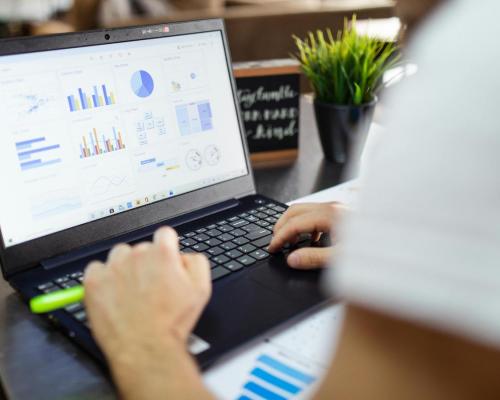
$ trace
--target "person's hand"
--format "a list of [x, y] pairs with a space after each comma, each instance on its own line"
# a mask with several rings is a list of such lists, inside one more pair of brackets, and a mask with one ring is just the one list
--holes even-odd
[[[332, 228], [345, 207], [337, 203], [306, 203], [304, 204], [292, 205], [277, 222], [274, 228], [273, 238], [268, 249], [271, 253], [279, 251], [287, 244], [295, 244], [301, 235], [307, 233], [312, 235], [312, 241], [318, 241], [323, 233], [332, 233]], [[332, 256], [332, 247], [321, 248], [317, 247], [311, 247], [294, 250], [288, 257], [287, 261], [290, 267], [300, 269], [308, 269], [319, 268], [325, 266]]]
[[211, 292], [210, 267], [207, 259], [202, 255], [182, 255], [179, 250], [177, 233], [171, 228], [162, 228], [155, 233], [153, 243], [143, 243], [132, 247], [124, 244], [116, 246], [110, 253], [106, 264], [95, 262], [91, 263], [86, 270], [84, 279], [85, 293], [85, 302], [93, 335], [112, 366], [123, 361], [143, 365], [158, 359], [158, 363], [167, 362], [173, 348], [180, 349], [187, 354], [186, 345], [188, 337], [209, 299]]

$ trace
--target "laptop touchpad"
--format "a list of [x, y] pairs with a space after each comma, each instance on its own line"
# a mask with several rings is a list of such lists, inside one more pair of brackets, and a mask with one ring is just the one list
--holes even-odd
[[286, 265], [286, 261], [274, 256], [269, 261], [268, 265], [260, 268], [256, 268], [250, 275], [251, 279], [279, 294], [289, 299], [294, 299], [302, 301], [313, 298], [316, 299], [325, 297], [321, 292], [320, 283], [322, 274], [320, 270], [311, 270], [305, 271], [292, 269]]

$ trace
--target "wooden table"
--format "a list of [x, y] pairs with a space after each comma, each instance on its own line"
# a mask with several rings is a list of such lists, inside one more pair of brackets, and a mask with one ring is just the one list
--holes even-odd
[[[28, 309], [5, 281], [0, 280], [0, 376], [7, 399], [14, 399], [98, 399], [116, 398], [112, 383], [108, 380], [95, 362], [43, 319], [30, 313]], [[323, 160], [310, 100], [303, 98], [302, 105], [299, 158], [294, 165], [273, 169], [259, 170], [255, 172], [256, 183], [260, 193], [284, 202], [292, 200], [334, 185], [339, 182], [340, 171], [333, 165]]]

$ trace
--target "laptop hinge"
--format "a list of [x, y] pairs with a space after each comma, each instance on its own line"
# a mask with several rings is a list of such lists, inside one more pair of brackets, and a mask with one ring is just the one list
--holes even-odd
[[111, 239], [92, 245], [77, 249], [65, 254], [41, 261], [41, 265], [46, 269], [51, 269], [74, 262], [80, 259], [88, 257], [108, 250], [117, 244], [125, 242], [129, 243], [144, 239], [150, 236], [160, 227], [166, 225], [176, 227], [238, 206], [241, 203], [236, 199], [231, 199], [199, 210], [193, 211], [183, 215], [173, 217], [156, 224], [133, 231], [115, 238]]

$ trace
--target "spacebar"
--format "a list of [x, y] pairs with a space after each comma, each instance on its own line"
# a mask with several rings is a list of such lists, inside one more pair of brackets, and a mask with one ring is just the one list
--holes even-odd
[[227, 275], [231, 273], [229, 270], [222, 267], [216, 267], [211, 270], [211, 280], [214, 281]]
[[251, 243], [255, 246], [261, 248], [266, 246], [267, 247], [271, 241], [272, 239], [272, 235], [268, 235], [252, 242]]

